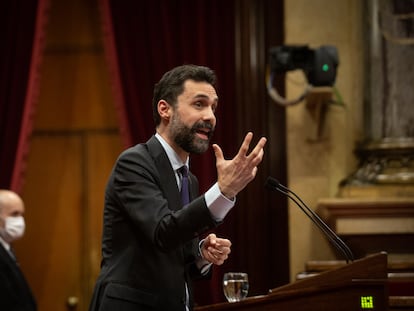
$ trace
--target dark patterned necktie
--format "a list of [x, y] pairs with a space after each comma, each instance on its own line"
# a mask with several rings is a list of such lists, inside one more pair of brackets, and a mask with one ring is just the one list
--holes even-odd
[[188, 169], [189, 168], [185, 165], [183, 165], [179, 170], [181, 177], [181, 198], [183, 206], [189, 203], [190, 202], [189, 191]]

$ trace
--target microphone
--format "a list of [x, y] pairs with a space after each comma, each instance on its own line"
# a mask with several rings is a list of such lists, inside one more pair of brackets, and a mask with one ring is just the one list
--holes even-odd
[[347, 263], [354, 261], [354, 256], [351, 250], [345, 243], [325, 222], [311, 209], [300, 199], [301, 198], [288, 188], [282, 185], [279, 181], [274, 178], [269, 176], [266, 181], [265, 186], [270, 189], [279, 191], [285, 195], [295, 203], [312, 221], [327, 237], [329, 240], [335, 247], [338, 250], [344, 255]]

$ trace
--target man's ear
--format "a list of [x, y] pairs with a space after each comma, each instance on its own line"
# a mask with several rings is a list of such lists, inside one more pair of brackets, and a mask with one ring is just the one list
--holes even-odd
[[160, 100], [158, 103], [158, 112], [160, 116], [161, 119], [168, 120], [170, 119], [172, 112], [172, 108], [170, 104], [166, 101], [164, 100]]

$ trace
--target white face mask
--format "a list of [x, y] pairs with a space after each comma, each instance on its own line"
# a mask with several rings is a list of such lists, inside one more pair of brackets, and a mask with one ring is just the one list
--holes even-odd
[[6, 217], [5, 220], [5, 228], [0, 228], [0, 236], [8, 243], [9, 243], [22, 237], [24, 233], [25, 229], [25, 222], [23, 216], [17, 216], [15, 217]]

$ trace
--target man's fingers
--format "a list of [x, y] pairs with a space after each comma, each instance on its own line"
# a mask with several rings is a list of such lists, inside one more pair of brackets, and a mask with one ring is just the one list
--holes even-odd
[[259, 153], [251, 160], [252, 165], [256, 166], [256, 168], [258, 164], [260, 164], [263, 158], [264, 154], [264, 149], [260, 149]]
[[208, 256], [206, 259], [216, 264], [221, 264], [227, 259], [230, 252], [230, 250], [228, 249], [216, 250], [218, 249], [211, 249], [213, 250], [208, 250]]
[[253, 178], [256, 176], [258, 168], [256, 167], [258, 166], [255, 166], [252, 171], [252, 174]]
[[224, 156], [222, 150], [219, 145], [215, 144], [212, 145], [216, 159], [216, 163], [217, 162], [224, 160]]
[[203, 243], [203, 247], [208, 251], [209, 248], [216, 247], [216, 243], [217, 238], [215, 234], [213, 233], [211, 233], [205, 238]]
[[219, 265], [223, 264], [228, 257], [231, 251], [231, 241], [227, 239], [219, 238], [213, 233], [210, 233], [204, 240], [202, 253], [204, 258], [210, 262], [214, 264]]
[[220, 247], [231, 247], [231, 241], [227, 239], [219, 238], [217, 238], [217, 243], [219, 246]]
[[263, 155], [264, 152], [263, 149], [267, 141], [268, 140], [264, 137], [262, 137], [256, 145], [255, 147], [248, 156], [249, 159], [256, 158], [257, 158], [261, 159]]
[[209, 239], [210, 244], [213, 243], [215, 244], [215, 242], [217, 239], [216, 235], [214, 233], [210, 233], [207, 237], [208, 241]]
[[238, 157], [242, 156], [247, 158], [248, 160], [253, 161], [257, 161], [259, 164], [263, 155], [263, 149], [267, 141], [266, 137], [261, 137], [261, 138], [251, 152], [248, 155], [249, 148], [253, 137], [253, 133], [249, 132], [250, 133], [247, 133], [237, 155]]
[[237, 156], [246, 156], [247, 152], [248, 152], [251, 140], [252, 140], [253, 134], [252, 132], [248, 132], [245, 137], [240, 148], [238, 153]]
[[210, 253], [215, 254], [229, 254], [231, 251], [229, 247], [226, 247], [218, 246], [216, 247], [209, 247], [208, 250]]
[[[253, 137], [253, 133], [252, 132], [248, 132], [245, 137], [240, 148], [236, 157], [245, 157], [251, 161], [255, 159], [259, 164], [263, 155], [263, 149], [267, 141], [266, 137], [261, 137], [261, 138], [258, 142], [253, 150], [248, 155], [249, 148]], [[222, 150], [217, 144], [213, 144], [213, 149], [215, 154], [216, 160], [216, 162], [223, 160], [224, 160], [224, 156]]]
[[227, 259], [231, 251], [230, 246], [225, 246], [217, 243], [216, 246], [213, 247], [213, 246], [208, 247], [208, 250], [207, 250], [210, 255], [217, 259]]

